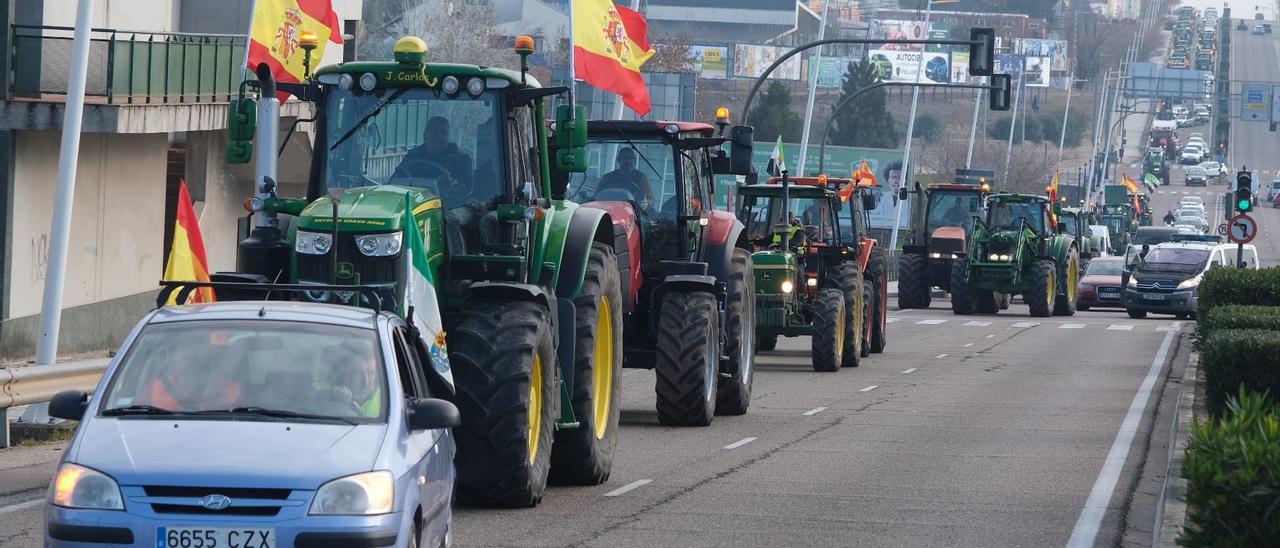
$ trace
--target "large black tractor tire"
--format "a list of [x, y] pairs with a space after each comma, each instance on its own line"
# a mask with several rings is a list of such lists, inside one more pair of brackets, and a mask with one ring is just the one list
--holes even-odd
[[458, 452], [456, 460], [458, 476], [456, 491], [460, 502], [477, 505], [507, 507], [528, 507], [536, 505], [542, 498], [548, 478], [555, 426], [559, 413], [558, 369], [549, 311], [543, 306], [528, 302], [482, 302], [471, 304], [462, 314], [458, 326], [449, 333], [450, 355], [462, 425], [456, 429]]
[[928, 273], [928, 259], [925, 254], [905, 253], [898, 260], [898, 299], [899, 309], [919, 309], [928, 308], [931, 303], [931, 297]]
[[[825, 289], [820, 291], [815, 299], [812, 324], [811, 349], [812, 365], [815, 371], [830, 372], [839, 370], [843, 363], [842, 357], [846, 351], [845, 346], [851, 342], [847, 338], [845, 300], [839, 290]], [[855, 348], [854, 355], [859, 352]]]
[[975, 311], [980, 314], [997, 314], [999, 310], [999, 298], [994, 291], [980, 291], [974, 295]]
[[837, 271], [835, 289], [839, 290], [844, 300], [843, 309], [845, 314], [844, 325], [843, 353], [841, 360], [841, 367], [859, 367], [860, 357], [865, 356], [863, 348], [867, 331], [866, 318], [867, 320], [866, 308], [869, 304], [866, 299], [864, 283], [866, 279], [860, 266], [853, 262], [844, 262]]
[[974, 313], [974, 307], [975, 303], [967, 277], [967, 262], [963, 260], [957, 260], [953, 262], [950, 275], [951, 297], [952, 312], [957, 315], [970, 315]]
[[580, 485], [598, 485], [608, 480], [618, 439], [617, 433], [620, 413], [622, 352], [623, 348], [622, 299], [617, 261], [613, 249], [604, 244], [593, 243], [581, 291], [574, 301], [576, 309], [575, 358], [571, 402], [580, 427], [556, 431], [551, 456], [550, 482], [559, 484]]
[[656, 408], [659, 421], [665, 425], [678, 426], [707, 426], [713, 421], [719, 372], [720, 334], [718, 303], [714, 295], [705, 291], [669, 292], [662, 299], [658, 325], [656, 372]]
[[757, 339], [756, 348], [757, 352], [762, 351], [771, 351], [775, 349], [778, 341], [778, 336], [774, 335], [775, 336], [759, 336]]
[[887, 345], [887, 319], [888, 287], [887, 260], [883, 248], [876, 247], [871, 252], [864, 276], [868, 276], [872, 279], [871, 312], [872, 322], [870, 332], [870, 342], [869, 347], [871, 353], [882, 353]]
[[1042, 259], [1033, 264], [1031, 290], [1023, 295], [1024, 300], [1028, 304], [1030, 315], [1034, 317], [1050, 317], [1056, 298], [1056, 268], [1053, 260]]
[[871, 280], [864, 278], [862, 295], [863, 297], [862, 318], [862, 327], [859, 331], [860, 336], [859, 355], [860, 358], [865, 358], [869, 356], [871, 352], [871, 327], [873, 322], [871, 301], [874, 295], [874, 292]]
[[750, 252], [744, 249], [734, 249], [727, 287], [726, 315], [727, 331], [725, 353], [729, 356], [725, 376], [720, 376], [716, 402], [716, 414], [727, 415], [741, 415], [746, 413], [750, 403], [754, 369], [755, 339], [755, 295], [754, 276]]
[[1063, 279], [1057, 280], [1062, 287], [1062, 292], [1056, 295], [1053, 312], [1054, 316], [1073, 316], [1077, 310], [1078, 304], [1079, 259], [1078, 251], [1074, 248], [1069, 250], [1065, 265], [1056, 273]]

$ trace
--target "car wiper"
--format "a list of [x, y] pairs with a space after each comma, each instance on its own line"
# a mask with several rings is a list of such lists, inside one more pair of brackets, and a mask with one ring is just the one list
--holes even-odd
[[376, 115], [391, 102], [398, 98], [411, 88], [403, 87], [394, 92], [379, 104], [371, 111], [360, 119], [329, 148], [331, 152], [348, 139], [369, 120]]
[[129, 405], [127, 406], [113, 408], [102, 411], [103, 416], [140, 415], [171, 415], [180, 414], [178, 412], [149, 405]]
[[222, 412], [237, 414], [249, 414], [282, 419], [298, 419], [321, 420], [336, 421], [355, 426], [356, 422], [347, 418], [328, 415], [301, 413], [287, 410], [273, 409], [251, 406], [233, 408]]

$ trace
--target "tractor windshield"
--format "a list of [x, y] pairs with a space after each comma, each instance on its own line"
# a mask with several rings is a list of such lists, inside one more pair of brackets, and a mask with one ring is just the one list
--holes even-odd
[[834, 211], [829, 200], [817, 198], [792, 198], [789, 217], [784, 221], [783, 216], [782, 199], [778, 197], [762, 198], [746, 217], [746, 231], [752, 241], [763, 245], [775, 244], [780, 245], [782, 232], [778, 230], [778, 226], [787, 226], [792, 246], [802, 246], [808, 244], [824, 244], [835, 245], [839, 243], [838, 235], [842, 229], [838, 221], [838, 212]]
[[570, 175], [570, 186], [573, 200], [580, 203], [592, 201], [631, 201], [637, 203], [641, 208], [673, 220], [678, 212], [675, 168], [671, 145], [662, 141], [639, 139], [593, 139], [587, 143], [588, 169], [585, 173], [574, 173]]
[[974, 223], [974, 217], [980, 214], [981, 202], [981, 197], [977, 192], [950, 193], [931, 190], [929, 196], [928, 215], [926, 233], [931, 235], [938, 227], [963, 227], [967, 235], [971, 233]]
[[1038, 234], [1045, 234], [1041, 203], [1036, 202], [997, 202], [991, 211], [988, 223], [991, 229], [996, 231], [1009, 230], [1021, 230], [1023, 222]]
[[1060, 216], [1062, 221], [1065, 225], [1066, 231], [1070, 236], [1077, 238], [1080, 236], [1079, 232], [1079, 220], [1076, 214], [1072, 213], [1064, 213]]
[[472, 204], [491, 204], [505, 193], [506, 158], [520, 155], [503, 153], [504, 134], [528, 138], [532, 133], [532, 122], [525, 112], [514, 113], [504, 129], [501, 97], [490, 90], [474, 98], [463, 92], [454, 99], [427, 88], [401, 88], [345, 91], [333, 88], [328, 92], [325, 131], [328, 156], [322, 182], [324, 187], [349, 188], [393, 184], [431, 189], [450, 208]]

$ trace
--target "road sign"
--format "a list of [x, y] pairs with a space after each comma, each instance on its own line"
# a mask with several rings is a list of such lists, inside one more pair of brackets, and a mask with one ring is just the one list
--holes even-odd
[[1231, 218], [1230, 223], [1228, 237], [1231, 242], [1241, 244], [1248, 243], [1253, 240], [1257, 232], [1257, 226], [1256, 221], [1246, 214], [1240, 214]]
[[1269, 121], [1270, 111], [1271, 90], [1269, 84], [1246, 83], [1242, 85], [1241, 102], [1241, 119], [1245, 121]]
[[1226, 236], [1228, 233], [1228, 224], [1224, 222], [1217, 227], [1217, 232], [1219, 235]]

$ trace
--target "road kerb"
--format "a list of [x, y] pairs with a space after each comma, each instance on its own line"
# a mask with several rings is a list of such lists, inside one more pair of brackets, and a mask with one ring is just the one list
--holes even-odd
[[1160, 506], [1157, 511], [1160, 521], [1157, 526], [1152, 544], [1166, 548], [1174, 548], [1178, 546], [1176, 541], [1178, 536], [1184, 528], [1188, 509], [1186, 504], [1187, 482], [1181, 475], [1186, 449], [1190, 441], [1191, 430], [1194, 420], [1195, 391], [1199, 382], [1198, 369], [1200, 357], [1198, 353], [1193, 353], [1184, 372], [1176, 420], [1176, 430], [1169, 460], [1169, 467], [1162, 490]]

